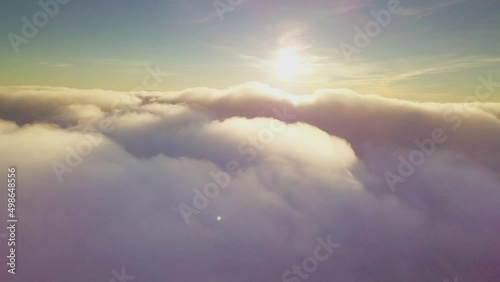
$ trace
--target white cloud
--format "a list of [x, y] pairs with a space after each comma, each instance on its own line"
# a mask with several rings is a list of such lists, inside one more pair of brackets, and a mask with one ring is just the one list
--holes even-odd
[[[498, 202], [500, 198], [500, 106], [491, 102], [471, 106], [466, 119], [463, 111], [450, 112], [447, 119], [442, 115], [459, 104], [414, 103], [358, 94], [344, 90], [323, 90], [301, 99], [261, 84], [251, 83], [222, 90], [199, 88], [170, 93], [154, 92], [139, 93], [42, 87], [0, 87], [0, 169], [17, 164], [19, 179], [18, 193], [20, 221], [19, 235], [19, 280], [92, 281], [105, 279], [110, 270], [122, 265], [139, 280], [206, 281], [279, 281], [284, 270], [311, 254], [317, 243], [315, 238], [330, 235], [342, 247], [310, 277], [310, 281], [439, 281], [448, 274], [484, 281], [498, 276]], [[429, 138], [432, 130], [439, 127], [445, 129], [450, 138], [393, 194], [388, 188], [382, 173], [396, 168], [399, 154], [407, 154], [416, 148], [413, 140]], [[242, 172], [231, 175], [230, 184], [186, 225], [178, 209], [179, 203], [191, 203], [195, 187], [200, 189], [210, 181], [210, 172], [226, 169], [229, 161], [237, 161]], [[52, 161], [65, 162], [68, 146], [72, 149], [88, 137], [100, 138], [88, 156], [59, 182], [51, 165]], [[275, 130], [269, 142], [259, 141], [259, 134], [280, 118], [283, 130]], [[82, 131], [87, 125], [97, 128], [102, 121], [112, 122], [113, 129], [101, 135]], [[127, 107], [114, 108], [125, 97]], [[0, 208], [0, 217], [6, 218], [5, 210]], [[224, 218], [220, 223], [214, 220], [219, 214]], [[460, 117], [460, 128], [453, 130]]]

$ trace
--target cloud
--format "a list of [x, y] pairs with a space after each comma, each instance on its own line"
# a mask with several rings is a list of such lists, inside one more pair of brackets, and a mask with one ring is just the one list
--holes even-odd
[[39, 65], [44, 65], [52, 67], [70, 67], [71, 65], [72, 64], [64, 63], [50, 63], [43, 61], [38, 61], [40, 62], [35, 63]]
[[467, 2], [467, 0], [441, 0], [443, 1], [427, 2], [421, 2], [413, 7], [407, 8], [400, 15], [407, 16], [414, 16], [419, 19], [430, 15], [441, 10], [446, 7], [453, 5], [460, 4]]
[[[340, 247], [309, 276], [308, 281], [438, 281], [457, 276], [466, 281], [493, 281], [500, 274], [496, 265], [500, 258], [498, 221], [500, 196], [500, 105], [495, 103], [459, 104], [416, 103], [369, 95], [360, 95], [348, 90], [321, 90], [306, 96], [295, 96], [259, 83], [249, 83], [225, 89], [194, 88], [176, 92], [125, 92], [44, 87], [0, 87], [0, 167], [4, 170], [14, 164], [18, 169], [18, 273], [15, 281], [109, 281], [112, 277], [111, 270], [124, 268], [139, 281], [281, 281], [284, 272], [313, 254], [318, 239], [330, 236]], [[441, 128], [448, 138], [392, 193], [383, 174], [397, 171], [400, 155], [406, 158], [419, 148], [414, 141], [432, 138], [435, 128]], [[228, 164], [238, 163], [238, 172], [229, 173], [230, 183], [186, 224], [179, 209], [180, 204], [192, 205], [196, 189], [201, 190], [212, 181], [211, 174], [227, 171]], [[79, 163], [63, 173], [61, 183], [54, 171], [54, 162], [67, 166], [68, 162]], [[0, 209], [0, 217], [7, 218], [6, 209]], [[3, 193], [0, 201], [7, 202]], [[4, 271], [0, 277], [8, 279]]]

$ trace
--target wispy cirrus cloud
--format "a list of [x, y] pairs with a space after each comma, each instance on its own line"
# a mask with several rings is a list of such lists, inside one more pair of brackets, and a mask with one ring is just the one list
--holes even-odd
[[390, 78], [386, 80], [387, 84], [394, 83], [400, 81], [416, 78], [420, 76], [427, 75], [449, 73], [472, 69], [480, 67], [497, 65], [500, 61], [500, 57], [494, 56], [467, 56], [467, 57], [451, 59], [447, 61], [430, 63], [429, 62], [438, 58], [433, 56], [433, 57], [425, 60], [427, 65], [419, 68], [416, 64], [411, 64], [413, 65], [412, 69], [407, 71], [401, 70], [399, 72], [392, 74]]
[[413, 16], [419, 19], [428, 16], [437, 12], [449, 6], [465, 3], [470, 0], [440, 0], [436, 1], [411, 1], [411, 3], [415, 5], [406, 7], [400, 15], [405, 16]]
[[39, 61], [35, 63], [38, 65], [42, 65], [52, 67], [58, 67], [63, 68], [72, 66], [71, 64], [67, 63], [52, 63], [44, 61]]

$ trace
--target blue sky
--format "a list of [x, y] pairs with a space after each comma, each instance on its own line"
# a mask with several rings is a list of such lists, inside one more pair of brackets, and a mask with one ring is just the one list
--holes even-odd
[[[375, 18], [371, 13], [386, 9], [389, 1], [257, 1], [243, 1], [219, 17], [212, 1], [130, 1], [73, 1], [59, 5], [59, 12], [47, 22], [28, 43], [19, 45], [19, 52], [15, 53], [7, 34], [14, 33], [22, 36], [23, 16], [32, 21], [33, 14], [42, 10], [37, 1], [3, 2], [0, 31], [4, 36], [0, 48], [3, 75], [0, 79], [1, 85], [40, 85], [129, 90], [141, 80], [147, 67], [156, 67], [169, 74], [155, 90], [176, 90], [199, 86], [222, 88], [251, 81], [257, 81], [297, 94], [310, 93], [321, 88], [348, 88], [360, 93], [369, 93], [414, 100], [459, 101], [474, 90], [479, 75], [499, 72], [500, 32], [497, 27], [500, 22], [500, 2], [481, 0], [400, 1], [401, 13], [391, 15], [390, 23], [371, 39], [368, 46], [347, 60], [340, 47], [342, 43], [353, 44], [356, 26], [362, 29]], [[287, 48], [298, 49], [302, 73], [285, 79], [275, 73], [274, 66], [280, 51]]]

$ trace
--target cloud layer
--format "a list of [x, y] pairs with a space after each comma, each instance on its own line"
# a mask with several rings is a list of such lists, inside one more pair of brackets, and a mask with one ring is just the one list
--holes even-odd
[[[0, 87], [0, 167], [18, 166], [18, 272], [14, 280], [4, 272], [0, 273], [1, 281], [109, 281], [123, 268], [138, 281], [282, 281], [284, 272], [313, 254], [319, 238], [330, 238], [341, 246], [313, 272], [305, 272], [309, 281], [441, 281], [458, 277], [464, 281], [495, 281], [499, 276], [500, 240], [500, 105], [493, 103], [459, 104], [416, 103], [359, 94], [346, 90], [322, 90], [307, 96], [295, 96], [259, 83], [249, 83], [223, 90], [195, 88], [177, 92], [123, 92], [45, 87]], [[227, 174], [227, 185], [200, 210], [193, 201], [208, 183], [215, 183], [213, 176]], [[401, 159], [411, 160], [418, 150], [425, 159], [408, 176], [400, 175]], [[432, 139], [436, 128], [447, 137], [427, 153], [417, 145]], [[402, 178], [391, 190], [387, 182], [387, 172]], [[189, 215], [189, 225], [179, 208], [184, 205], [197, 211]], [[302, 281], [299, 274], [290, 274], [284, 281]], [[0, 218], [7, 218], [6, 209], [0, 209]], [[2, 254], [8, 251], [2, 243]], [[6, 203], [4, 192], [0, 199]]]

